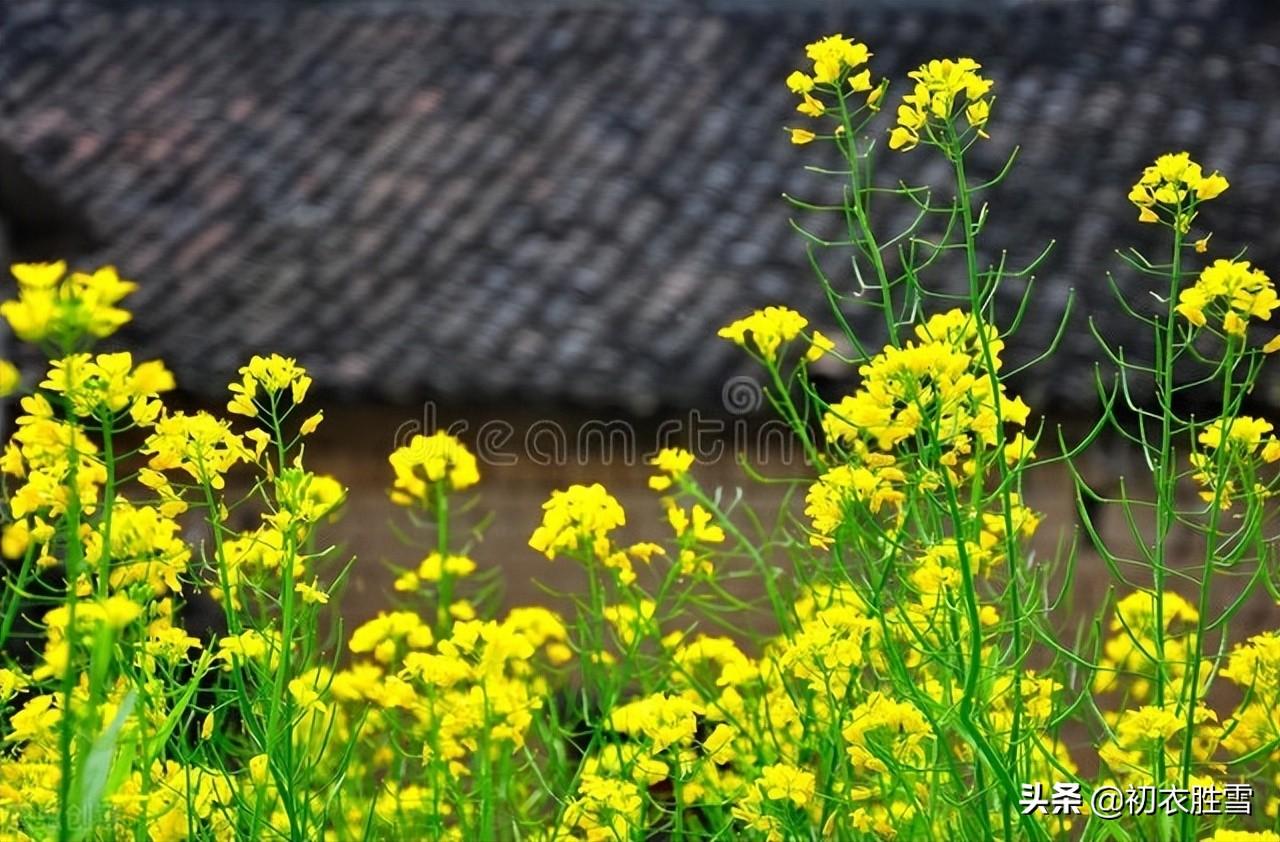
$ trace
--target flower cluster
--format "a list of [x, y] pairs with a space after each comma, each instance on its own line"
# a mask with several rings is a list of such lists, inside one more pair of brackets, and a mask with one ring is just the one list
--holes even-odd
[[1186, 675], [1189, 659], [1195, 650], [1196, 625], [1199, 618], [1198, 610], [1175, 592], [1136, 591], [1118, 601], [1109, 627], [1111, 635], [1106, 641], [1093, 684], [1095, 694], [1123, 689], [1129, 698], [1142, 703], [1152, 698], [1157, 669], [1165, 673], [1158, 678], [1168, 682], [1176, 692]]
[[[1266, 273], [1245, 261], [1219, 259], [1203, 270], [1194, 284], [1180, 292], [1176, 311], [1196, 327], [1204, 327], [1207, 322], [1207, 314], [1212, 315], [1225, 334], [1241, 338], [1245, 336], [1250, 318], [1266, 322], [1279, 302], [1272, 281]], [[1280, 348], [1280, 340], [1273, 340], [1266, 349], [1269, 353]]]
[[[755, 353], [765, 360], [776, 361], [783, 346], [800, 336], [808, 325], [808, 320], [798, 313], [788, 308], [780, 306], [769, 306], [755, 312], [720, 329], [719, 336]], [[816, 329], [810, 336], [810, 344], [804, 355], [805, 361], [814, 362], [835, 347], [833, 342]]]
[[1280, 462], [1280, 440], [1272, 434], [1273, 426], [1269, 421], [1248, 416], [1239, 416], [1224, 422], [1221, 418], [1206, 425], [1196, 438], [1203, 449], [1190, 455], [1189, 459], [1194, 470], [1193, 479], [1201, 487], [1200, 496], [1207, 503], [1216, 503], [1221, 510], [1229, 510], [1240, 497], [1242, 490], [1253, 495], [1253, 499], [1262, 500], [1272, 496], [1272, 490], [1259, 474], [1259, 465]]
[[556, 491], [545, 504], [542, 523], [530, 538], [529, 546], [551, 558], [559, 553], [591, 550], [601, 557], [608, 554], [610, 532], [626, 523], [625, 513], [618, 501], [601, 485], [597, 483], [589, 486], [574, 485], [562, 491]]
[[428, 436], [414, 435], [408, 444], [394, 450], [389, 459], [395, 475], [394, 487], [391, 496], [392, 501], [401, 505], [430, 505], [433, 501], [433, 495], [447, 489], [453, 491], [463, 490], [480, 481], [476, 458], [455, 438], [442, 430]]
[[979, 74], [981, 64], [969, 58], [931, 60], [907, 75], [915, 82], [912, 92], [904, 96], [897, 113], [897, 124], [890, 133], [889, 145], [891, 149], [909, 151], [923, 141], [944, 148], [965, 136], [954, 121], [962, 114], [970, 131], [980, 137], [987, 137], [984, 128], [990, 116], [992, 82]]
[[161, 404], [155, 400], [160, 393], [174, 389], [174, 377], [159, 360], [135, 365], [129, 351], [109, 354], [72, 354], [52, 363], [46, 379], [39, 384], [41, 388], [64, 396], [76, 414], [85, 417], [128, 412], [132, 421], [144, 425], [153, 422], [159, 415]]
[[[839, 121], [834, 132], [838, 135], [848, 130], [845, 124], [852, 112], [859, 108], [849, 101], [852, 95], [867, 95], [861, 106], [876, 110], [883, 95], [883, 88], [874, 85], [869, 67], [865, 67], [872, 54], [865, 45], [836, 33], [807, 45], [806, 54], [812, 63], [811, 72], [796, 70], [787, 77], [786, 86], [802, 99], [795, 110], [808, 117], [819, 118], [829, 114]], [[808, 144], [819, 136], [812, 131], [804, 128], [790, 129], [793, 144]]]
[[103, 267], [91, 273], [73, 272], [68, 275], [65, 262], [14, 265], [11, 269], [18, 282], [19, 298], [0, 304], [0, 313], [20, 340], [31, 342], [49, 341], [63, 347], [109, 336], [130, 320], [130, 313], [116, 305], [136, 288], [136, 283], [120, 278], [114, 267]]
[[[305, 370], [292, 359], [273, 354], [267, 357], [253, 356], [248, 364], [240, 369], [241, 381], [228, 386], [233, 396], [227, 407], [227, 411], [251, 418], [259, 417], [270, 411], [262, 406], [259, 401], [278, 408], [279, 397], [287, 392], [293, 406], [303, 402], [312, 382]], [[304, 433], [309, 432], [318, 422], [319, 416], [314, 416], [304, 423]]]
[[822, 428], [831, 443], [843, 449], [850, 463], [829, 469], [809, 491], [807, 512], [813, 520], [815, 542], [824, 546], [855, 503], [876, 515], [887, 504], [897, 510], [905, 499], [903, 485], [910, 484], [927, 491], [974, 476], [986, 453], [995, 452], [1010, 463], [1024, 461], [1032, 455], [1031, 442], [1020, 433], [1006, 440], [1003, 425], [1023, 426], [1031, 410], [1019, 397], [1008, 397], [1003, 384], [994, 387], [989, 372], [999, 368], [1003, 343], [994, 330], [958, 309], [933, 316], [915, 327], [915, 339], [898, 346], [890, 346], [858, 368], [862, 379], [859, 390], [829, 406], [822, 418]]
[[1197, 215], [1198, 205], [1222, 194], [1229, 186], [1228, 181], [1216, 171], [1206, 175], [1200, 165], [1191, 159], [1187, 151], [1159, 156], [1153, 164], [1145, 168], [1138, 182], [1132, 187], [1128, 198], [1139, 210], [1139, 221], [1146, 223], [1161, 223], [1172, 227], [1184, 235]]

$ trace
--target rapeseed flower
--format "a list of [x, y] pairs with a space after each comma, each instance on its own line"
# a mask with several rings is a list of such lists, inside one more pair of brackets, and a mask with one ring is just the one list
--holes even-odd
[[658, 491], [665, 491], [671, 487], [673, 483], [686, 475], [695, 461], [693, 454], [681, 448], [662, 448], [650, 462], [660, 473], [649, 478], [649, 488]]
[[1186, 234], [1197, 213], [1197, 207], [1202, 202], [1216, 198], [1229, 187], [1227, 180], [1216, 171], [1205, 176], [1201, 165], [1192, 160], [1187, 151], [1162, 155], [1151, 165], [1145, 168], [1138, 182], [1132, 187], [1128, 198], [1139, 210], [1139, 221], [1146, 223], [1162, 223], [1175, 228], [1182, 234]]
[[1207, 324], [1207, 313], [1219, 318], [1222, 331], [1229, 336], [1244, 338], [1250, 318], [1266, 322], [1279, 302], [1272, 281], [1266, 273], [1253, 267], [1248, 261], [1225, 260], [1220, 259], [1204, 269], [1194, 285], [1180, 291], [1176, 311], [1194, 325], [1201, 328]]
[[773, 764], [762, 768], [759, 786], [765, 798], [774, 801], [790, 801], [798, 807], [803, 807], [813, 799], [815, 792], [816, 780], [813, 773], [788, 764]]
[[17, 367], [9, 360], [0, 359], [0, 398], [7, 397], [11, 395], [19, 389], [21, 385], [21, 374]]
[[395, 473], [394, 486], [390, 494], [391, 500], [400, 505], [430, 505], [433, 501], [430, 493], [437, 483], [445, 483], [446, 489], [454, 491], [465, 490], [479, 481], [476, 457], [457, 439], [442, 430], [428, 436], [414, 435], [408, 444], [397, 449], [390, 455], [390, 463]]
[[65, 262], [16, 264], [10, 268], [18, 283], [19, 298], [0, 303], [0, 312], [19, 339], [29, 342], [39, 342], [47, 339], [68, 345], [75, 345], [85, 339], [100, 339], [110, 335], [130, 320], [131, 314], [115, 305], [137, 288], [135, 283], [120, 278], [114, 267], [103, 267], [91, 273], [74, 272], [68, 275]]
[[979, 137], [987, 137], [984, 128], [990, 116], [992, 82], [979, 74], [980, 64], [970, 58], [931, 60], [907, 75], [915, 82], [912, 92], [904, 96], [897, 112], [897, 124], [890, 133], [889, 145], [891, 149], [908, 151], [923, 141], [945, 148], [964, 133], [956, 129], [954, 119], [962, 113], [969, 129]]
[[528, 545], [550, 558], [554, 558], [557, 554], [577, 552], [585, 547], [591, 548], [598, 557], [608, 555], [609, 534], [626, 523], [625, 513], [616, 499], [601, 485], [597, 483], [589, 486], [573, 485], [564, 490], [553, 491], [550, 499], [544, 503], [542, 524], [532, 534]]
[[[786, 79], [787, 88], [801, 98], [796, 110], [807, 117], [818, 118], [831, 113], [840, 118], [839, 112], [848, 108], [845, 97], [849, 94], [869, 94], [864, 102], [868, 107], [875, 108], [882, 88], [873, 86], [870, 68], [865, 66], [872, 55], [866, 45], [836, 33], [806, 45], [806, 56], [812, 63], [809, 71], [795, 70]], [[792, 143], [809, 143], [818, 136], [806, 129], [792, 128]], [[844, 129], [842, 124], [836, 130]]]
[[145, 442], [142, 452], [151, 456], [147, 466], [155, 471], [181, 470], [198, 482], [207, 483], [217, 490], [225, 486], [225, 475], [238, 463], [252, 461], [252, 455], [242, 438], [231, 431], [230, 424], [203, 411], [189, 415], [184, 412], [176, 412], [160, 418], [154, 426], [154, 431]]
[[1207, 504], [1215, 501], [1222, 511], [1230, 509], [1238, 499], [1242, 489], [1250, 491], [1260, 500], [1272, 496], [1272, 491], [1256, 478], [1258, 464], [1280, 462], [1280, 439], [1272, 435], [1273, 425], [1268, 421], [1250, 416], [1239, 416], [1224, 423], [1220, 418], [1203, 427], [1196, 440], [1204, 449], [1188, 456], [1194, 471], [1191, 478], [1201, 487], [1200, 496]]
[[733, 342], [741, 347], [756, 351], [765, 360], [775, 360], [781, 346], [799, 336], [808, 324], [808, 320], [795, 311], [785, 307], [769, 306], [720, 329], [718, 335]]
[[234, 396], [227, 406], [227, 411], [253, 418], [258, 417], [263, 411], [274, 412], [279, 409], [276, 405], [280, 396], [287, 392], [293, 405], [302, 403], [312, 382], [305, 370], [292, 359], [273, 354], [268, 356], [254, 356], [247, 365], [239, 369], [241, 381], [230, 384], [229, 389]]

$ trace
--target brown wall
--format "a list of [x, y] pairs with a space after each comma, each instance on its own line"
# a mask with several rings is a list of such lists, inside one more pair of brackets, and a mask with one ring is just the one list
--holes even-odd
[[[476, 525], [485, 513], [493, 516], [470, 552], [481, 567], [497, 567], [505, 584], [504, 605], [552, 601], [540, 585], [569, 593], [583, 586], [578, 570], [566, 562], [550, 562], [527, 546], [527, 539], [540, 520], [541, 505], [553, 489], [581, 482], [602, 482], [620, 499], [628, 514], [627, 536], [636, 540], [669, 536], [656, 494], [646, 487], [652, 470], [634, 459], [627, 465], [616, 448], [608, 465], [598, 447], [585, 454], [571, 454], [567, 464], [541, 465], [525, 455], [508, 465], [480, 465], [482, 481], [474, 490], [475, 503], [462, 519]], [[392, 605], [389, 565], [412, 566], [425, 554], [396, 538], [394, 526], [405, 527], [405, 513], [386, 500], [391, 473], [386, 457], [397, 441], [422, 428], [421, 410], [357, 406], [326, 408], [326, 421], [306, 445], [310, 469], [334, 474], [351, 489], [343, 520], [333, 528], [330, 536], [357, 557], [342, 608], [347, 623], [359, 622]], [[1027, 502], [1046, 516], [1034, 544], [1036, 562], [1053, 560], [1073, 539], [1080, 541], [1076, 578], [1059, 611], [1057, 623], [1067, 634], [1091, 616], [1114, 582], [1099, 556], [1088, 547], [1076, 513], [1072, 477], [1063, 465], [1038, 467], [1026, 479]], [[1082, 471], [1101, 489], [1114, 495], [1123, 476], [1131, 494], [1149, 494], [1150, 474], [1136, 453], [1114, 444], [1102, 444], [1082, 462]], [[707, 490], [718, 488], [729, 499], [741, 488], [751, 504], [770, 518], [780, 505], [781, 487], [756, 484], [727, 454], [696, 469], [700, 481]], [[510, 452], [537, 418], [522, 408], [496, 408], [442, 413], [434, 422], [443, 426], [463, 418], [471, 424], [461, 437], [473, 445], [478, 426], [490, 418], [512, 421], [515, 438], [503, 449]], [[1231, 633], [1280, 625], [1280, 616], [1270, 598], [1252, 602]], [[1115, 546], [1133, 546], [1120, 509], [1110, 506], [1100, 517], [1102, 531]], [[1174, 540], [1173, 553], [1178, 563], [1199, 569], [1203, 546], [1186, 534]], [[662, 430], [659, 421], [637, 422], [638, 450], [651, 451]], [[764, 454], [775, 462], [761, 471], [776, 476], [806, 476], [804, 466], [777, 464], [783, 456]], [[552, 419], [571, 434], [591, 418], [561, 412]], [[1219, 575], [1219, 601], [1227, 600], [1244, 581]], [[1149, 571], [1141, 566], [1125, 568], [1136, 584], [1149, 584]], [[1185, 582], [1175, 586], [1189, 597], [1192, 592]]]

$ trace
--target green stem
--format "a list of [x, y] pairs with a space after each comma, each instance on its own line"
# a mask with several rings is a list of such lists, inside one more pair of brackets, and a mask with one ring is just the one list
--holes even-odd
[[[1193, 751], [1196, 726], [1195, 717], [1199, 699], [1199, 687], [1200, 667], [1203, 653], [1206, 619], [1211, 609], [1210, 585], [1218, 546], [1218, 525], [1225, 472], [1230, 450], [1228, 435], [1238, 408], [1233, 404], [1232, 393], [1234, 370], [1237, 359], [1235, 342], [1229, 341], [1223, 367], [1225, 373], [1221, 398], [1221, 439], [1216, 455], [1217, 464], [1215, 472], [1219, 478], [1211, 502], [1198, 599], [1197, 627], [1189, 666], [1189, 681], [1184, 685], [1188, 695], [1184, 739], [1181, 761], [1181, 786], [1189, 789], [1193, 762]], [[1190, 838], [1194, 833], [1194, 818], [1189, 812], [1181, 815], [1182, 838]]]
[[[997, 445], [995, 461], [999, 475], [999, 490], [1004, 522], [1004, 550], [1009, 578], [1007, 589], [1014, 662], [1011, 667], [1013, 673], [1012, 724], [1006, 761], [1007, 769], [1017, 773], [1023, 703], [1020, 683], [1024, 656], [1023, 635], [1023, 609], [1020, 582], [1021, 576], [1019, 547], [1012, 518], [1013, 496], [1010, 469], [1001, 447]], [[963, 150], [952, 125], [949, 130], [951, 140], [950, 155], [954, 166], [957, 189], [957, 201], [961, 209], [971, 315], [975, 322], [984, 368], [988, 378], [998, 435], [1002, 435], [1004, 424], [1001, 405], [1001, 383], [988, 330], [990, 324], [984, 315], [985, 294], [977, 261], [976, 233], [970, 192], [965, 172]], [[1001, 801], [1006, 839], [1012, 839], [1012, 801], [1015, 793], [1007, 793]], [[974, 587], [967, 563], [961, 561], [966, 592]], [[963, 544], [958, 535], [957, 544]]]
[[[1156, 460], [1156, 523], [1152, 546], [1154, 612], [1152, 626], [1154, 641], [1155, 705], [1163, 708], [1166, 698], [1164, 591], [1168, 573], [1167, 543], [1175, 516], [1177, 475], [1173, 451], [1174, 420], [1172, 412], [1176, 314], [1174, 306], [1178, 296], [1181, 278], [1182, 234], [1175, 215], [1173, 248], [1164, 325], [1157, 324], [1156, 363], [1157, 404], [1161, 410], [1160, 444]], [[1157, 751], [1154, 757], [1154, 779], [1158, 787], [1164, 782], [1164, 751]]]
[[445, 480], [434, 483], [434, 499], [436, 510], [437, 542], [437, 552], [440, 558], [440, 579], [437, 594], [437, 612], [435, 633], [438, 640], [448, 636], [451, 626], [450, 606], [452, 601], [453, 583], [453, 576], [447, 569], [447, 562], [449, 551], [449, 517], [448, 498], [445, 486]]
[[[875, 270], [881, 298], [880, 304], [885, 322], [888, 342], [896, 347], [899, 343], [898, 325], [894, 313], [891, 284], [878, 242], [872, 229], [864, 202], [866, 190], [859, 180], [858, 166], [862, 159], [857, 152], [854, 126], [847, 105], [844, 89], [837, 84], [836, 88], [844, 137], [843, 143], [837, 137], [837, 144], [849, 166], [849, 199], [845, 204], [847, 225], [850, 215], [865, 243], [864, 252]], [[849, 223], [850, 234], [854, 234], [853, 225]]]

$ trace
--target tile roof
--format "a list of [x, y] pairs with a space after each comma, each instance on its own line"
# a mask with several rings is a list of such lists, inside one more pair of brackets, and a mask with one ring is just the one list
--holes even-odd
[[[1013, 350], [1027, 357], [1049, 333], [1070, 287], [1109, 336], [1125, 336], [1107, 296], [1103, 270], [1119, 265], [1110, 250], [1143, 237], [1124, 196], [1137, 171], [1158, 152], [1185, 147], [1234, 184], [1211, 212], [1216, 247], [1251, 241], [1254, 260], [1280, 266], [1272, 193], [1280, 177], [1280, 19], [1263, 0], [1028, 3], [987, 17], [935, 9], [781, 12], [757, 3], [745, 12], [714, 6], [554, 8], [511, 14], [406, 3], [82, 3], [20, 18], [0, 45], [0, 145], [14, 148], [28, 172], [91, 222], [96, 246], [77, 262], [112, 261], [142, 283], [126, 340], [168, 360], [186, 389], [217, 394], [246, 355], [270, 349], [299, 356], [331, 397], [404, 401], [455, 399], [615, 405], [638, 411], [712, 403], [726, 377], [742, 368], [740, 354], [713, 336], [716, 327], [758, 305], [783, 301], [814, 315], [824, 306], [780, 193], [827, 196], [832, 184], [802, 171], [814, 150], [791, 148], [780, 127], [795, 116], [782, 80], [815, 33], [842, 29], [873, 45], [875, 71], [899, 74], [928, 56], [967, 53], [981, 59], [999, 87], [991, 140], [980, 147], [974, 170], [993, 174], [1016, 140], [1024, 146], [1012, 177], [994, 191], [986, 242], [1021, 259], [1056, 237], [1024, 339]], [[1086, 331], [1077, 330], [1062, 356], [1025, 387], [1038, 399], [1093, 403], [1087, 361], [1099, 357]], [[923, 155], [889, 159], [892, 170], [916, 178]]]

